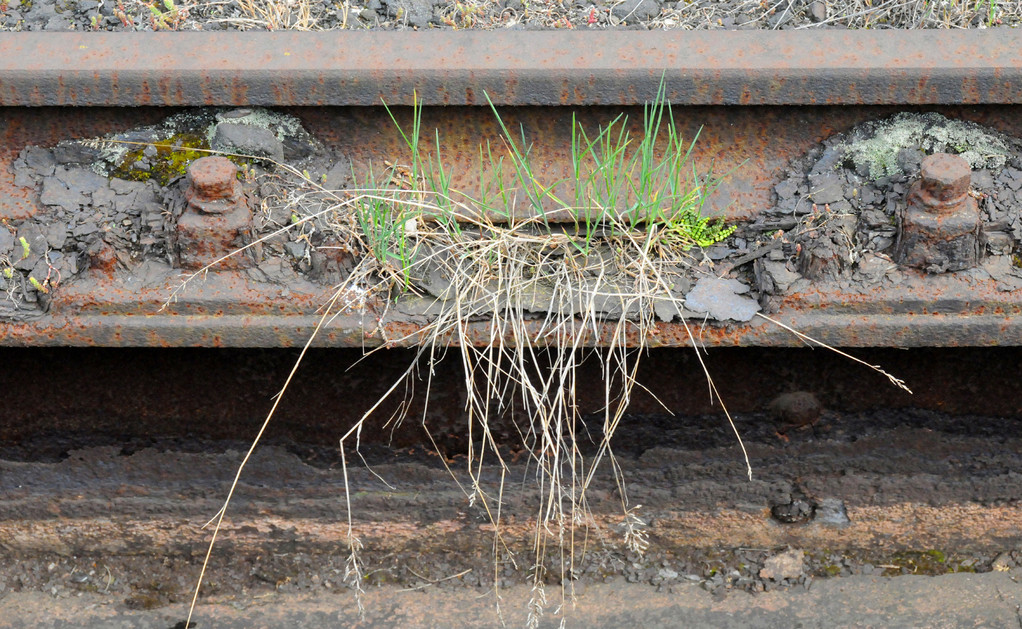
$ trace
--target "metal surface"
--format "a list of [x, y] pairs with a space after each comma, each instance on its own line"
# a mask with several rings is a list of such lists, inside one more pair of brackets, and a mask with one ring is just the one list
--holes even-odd
[[[240, 272], [211, 273], [205, 280], [195, 280], [167, 309], [163, 308], [181, 281], [180, 271], [164, 268], [146, 271], [118, 269], [116, 258], [56, 291], [50, 311], [35, 320], [0, 325], [0, 345], [195, 346], [273, 347], [303, 345], [318, 320], [318, 310], [329, 298], [331, 287], [302, 282], [285, 287], [257, 282]], [[772, 317], [830, 344], [849, 346], [947, 346], [1022, 345], [1022, 294], [1002, 289], [995, 280], [965, 282], [909, 270], [903, 285], [857, 293], [839, 285], [815, 284], [812, 289], [784, 299]], [[733, 170], [710, 204], [733, 219], [749, 219], [770, 203], [772, 188], [786, 164], [829, 135], [896, 110], [884, 107], [752, 108], [700, 107], [675, 111], [680, 131], [690, 138], [703, 127], [691, 158], [697, 169]], [[51, 145], [67, 137], [86, 138], [159, 120], [166, 112], [154, 108], [77, 110], [45, 108], [5, 110], [0, 126], [0, 214], [17, 224], [18, 217], [40, 213], [37, 190], [15, 186], [8, 165], [27, 144]], [[400, 160], [407, 152], [385, 111], [359, 108], [293, 109], [313, 135], [361, 169], [373, 161]], [[455, 176], [452, 186], [470, 190], [479, 141], [498, 141], [498, 132], [491, 113], [482, 108], [426, 109], [423, 124], [437, 127]], [[563, 176], [572, 111], [520, 107], [502, 112], [508, 124], [524, 128], [538, 164], [537, 177], [551, 181]], [[381, 343], [412, 344], [423, 321], [412, 317], [385, 321], [385, 339], [377, 329], [374, 311], [339, 316], [324, 332], [316, 345], [363, 347]], [[803, 341], [758, 317], [749, 325], [695, 325], [690, 327], [706, 345], [799, 346]], [[1022, 120], [1011, 106], [990, 106], [979, 108], [941, 108], [946, 115], [977, 121], [1016, 136], [1022, 135]], [[681, 323], [663, 323], [650, 345], [685, 346], [692, 342], [688, 331]], [[619, 114], [616, 108], [591, 108], [574, 112], [583, 123], [595, 127]], [[480, 323], [471, 334], [472, 342], [487, 343], [490, 334]], [[395, 111], [398, 121], [407, 125], [410, 109]], [[642, 112], [625, 110], [634, 119]]]
[[969, 164], [961, 156], [945, 154], [933, 154], [922, 159], [920, 180], [913, 184], [907, 195], [907, 205], [901, 215], [894, 259], [902, 264], [935, 272], [964, 270], [978, 266], [983, 248], [981, 220], [976, 200], [969, 195], [971, 172]]
[[487, 96], [498, 105], [602, 105], [640, 104], [653, 98], [662, 79], [670, 102], [691, 105], [955, 104], [1016, 103], [1022, 98], [1022, 33], [1007, 29], [957, 31], [713, 31], [489, 32], [159, 33], [6, 33], [0, 41], [0, 105], [44, 106], [231, 105], [348, 105], [411, 104], [414, 94], [426, 105], [485, 105]]
[[[642, 109], [587, 105], [642, 102], [651, 98], [663, 77], [671, 102], [689, 104], [843, 104], [811, 107], [680, 106], [672, 112], [680, 134], [697, 140], [690, 157], [697, 172], [729, 173], [706, 207], [733, 220], [749, 220], [772, 203], [773, 188], [788, 165], [830, 135], [905, 109], [907, 104], [954, 103], [935, 108], [949, 117], [974, 121], [1022, 137], [1022, 120], [1015, 105], [973, 105], [1022, 101], [1022, 34], [1001, 30], [987, 32], [665, 33], [328, 33], [10, 34], [0, 40], [0, 103], [11, 105], [350, 104], [408, 103], [414, 89], [425, 104], [480, 104], [484, 90], [499, 104], [569, 104], [581, 107], [501, 107], [501, 119], [530, 145], [537, 182], [560, 181], [570, 169], [570, 146], [574, 122], [593, 130], [625, 113], [633, 130], [641, 130]], [[86, 276], [58, 288], [45, 315], [0, 325], [0, 345], [202, 346], [293, 346], [305, 343], [332, 288], [303, 281], [284, 286], [259, 282], [236, 267], [195, 280], [180, 293], [181, 271], [159, 266], [124, 269], [109, 246]], [[822, 282], [773, 304], [771, 317], [835, 346], [897, 346], [1022, 345], [1022, 295], [993, 280], [938, 278], [908, 268], [904, 283], [888, 289], [857, 289]], [[157, 107], [106, 108], [10, 107], [0, 113], [0, 216], [12, 223], [44, 212], [35, 189], [16, 185], [9, 166], [26, 145], [52, 146], [60, 140], [89, 138], [159, 121], [168, 111]], [[403, 163], [408, 151], [389, 114], [380, 107], [291, 108], [309, 132], [360, 174], [385, 161]], [[501, 143], [501, 129], [488, 107], [434, 107], [423, 110], [422, 128], [436, 130], [453, 188], [474, 194], [480, 171], [479, 145]], [[661, 324], [648, 345], [686, 346], [696, 339], [706, 345], [800, 346], [803, 341], [786, 330], [757, 317], [749, 324]], [[424, 319], [393, 314], [379, 323], [383, 303], [374, 309], [338, 316], [315, 342], [324, 346], [410, 345], [419, 342]], [[187, 234], [178, 227], [197, 257], [181, 265], [193, 269], [226, 251], [236, 239]], [[482, 322], [471, 327], [469, 343], [490, 343], [489, 329]], [[392, 115], [405, 129], [411, 125], [413, 110], [396, 106]], [[607, 343], [609, 324], [587, 343]], [[204, 220], [213, 215], [187, 209], [186, 216]]]
[[[37, 320], [0, 325], [0, 345], [134, 346], [285, 347], [304, 345], [320, 319], [321, 306], [328, 301], [333, 290], [305, 283], [284, 287], [252, 281], [242, 272], [225, 271], [194, 280], [180, 290], [181, 275], [168, 269], [162, 278], [146, 280], [141, 272], [117, 281], [100, 277], [78, 281], [63, 288], [52, 312]], [[844, 292], [839, 285], [819, 284], [809, 291], [786, 298], [770, 317], [821, 341], [837, 346], [890, 347], [1022, 345], [1022, 295], [1000, 290], [994, 280], [966, 283], [949, 276], [927, 276], [920, 271], [900, 286], [855, 293]], [[804, 340], [759, 316], [748, 324], [661, 323], [646, 343], [652, 347], [689, 346], [695, 341], [706, 346], [804, 346]], [[326, 325], [313, 345], [338, 347], [409, 346], [427, 340], [420, 334], [425, 320], [393, 314], [378, 321], [383, 303], [362, 312], [342, 313]], [[492, 343], [492, 331], [488, 322], [470, 324], [466, 338], [477, 345]], [[589, 335], [584, 345], [607, 345], [616, 324], [608, 323], [598, 328], [599, 336]], [[545, 324], [540, 318], [525, 324], [542, 345]], [[625, 340], [633, 346], [640, 340], [630, 331]]]
[[230, 255], [252, 242], [253, 208], [237, 178], [238, 168], [233, 162], [222, 156], [209, 156], [197, 159], [188, 168], [188, 187], [184, 194], [185, 210], [177, 220], [175, 231], [174, 256], [176, 265], [183, 269], [196, 270], [223, 259], [220, 268], [245, 268], [254, 266], [254, 261], [248, 254]]

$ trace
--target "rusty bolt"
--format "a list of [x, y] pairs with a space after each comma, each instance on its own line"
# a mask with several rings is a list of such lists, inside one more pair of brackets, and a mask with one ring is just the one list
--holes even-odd
[[241, 193], [240, 183], [237, 178], [237, 166], [226, 158], [217, 156], [199, 158], [188, 167], [188, 175], [189, 187], [186, 193], [186, 198], [190, 206], [203, 213], [220, 214], [228, 212]]
[[978, 265], [983, 245], [980, 216], [976, 202], [968, 193], [971, 182], [971, 170], [967, 162], [958, 155], [936, 154], [923, 158], [921, 166], [921, 178], [911, 186], [907, 196], [907, 204], [900, 216], [898, 235], [894, 258], [899, 263], [933, 272], [964, 270]]
[[941, 153], [927, 156], [921, 161], [921, 176], [919, 194], [919, 201], [927, 207], [952, 210], [962, 202], [968, 193], [971, 182], [971, 170], [969, 164], [959, 156]]
[[[177, 266], [188, 269], [200, 269], [238, 250], [252, 241], [252, 207], [237, 177], [237, 166], [226, 158], [215, 156], [199, 158], [188, 167], [188, 187], [184, 194], [186, 206], [175, 227], [175, 255]], [[253, 258], [242, 253], [233, 255], [219, 263], [216, 270], [248, 268], [254, 264]]]

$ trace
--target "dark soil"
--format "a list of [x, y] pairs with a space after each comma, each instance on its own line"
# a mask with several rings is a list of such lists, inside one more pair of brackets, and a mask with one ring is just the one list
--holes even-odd
[[[644, 557], [623, 550], [613, 528], [592, 531], [593, 541], [570, 569], [578, 586], [619, 579], [668, 592], [692, 583], [721, 596], [733, 591], [763, 592], [794, 587], [808, 590], [816, 580], [855, 575], [890, 576], [1011, 570], [1022, 560], [1022, 540], [1009, 532], [1021, 500], [1018, 472], [1022, 459], [1017, 419], [912, 412], [828, 413], [813, 429], [797, 430], [782, 442], [765, 414], [738, 415], [737, 426], [752, 454], [755, 481], [748, 482], [731, 432], [721, 417], [627, 417], [615, 442], [632, 504], [640, 503], [653, 543]], [[66, 454], [59, 462], [33, 439], [4, 447], [0, 466], [5, 496], [0, 525], [8, 534], [0, 576], [0, 594], [40, 591], [60, 600], [88, 592], [130, 610], [157, 608], [187, 600], [205, 537], [175, 523], [201, 521], [214, 512], [244, 444], [188, 439], [129, 439], [84, 447], [68, 437]], [[325, 592], [343, 586], [344, 557], [328, 539], [308, 528], [309, 519], [337, 528], [344, 518], [338, 455], [322, 446], [263, 447], [246, 473], [233, 513], [234, 524], [212, 562], [206, 598], [250, 600], [265, 593]], [[368, 586], [492, 588], [492, 539], [476, 527], [486, 522], [485, 514], [469, 506], [439, 460], [424, 448], [394, 450], [368, 447], [366, 460], [394, 489], [389, 490], [360, 462], [350, 471], [357, 523], [421, 530], [413, 544], [368, 532], [364, 557]], [[717, 518], [716, 528], [734, 530], [728, 522], [738, 517], [751, 536], [724, 546], [712, 540], [685, 543], [682, 531], [704, 517]], [[512, 478], [525, 482], [504, 494], [504, 517], [512, 538], [518, 518], [529, 518], [533, 496], [525, 468], [516, 467]], [[905, 517], [942, 519], [948, 532], [961, 517], [975, 526], [964, 539], [935, 530], [884, 533]], [[594, 512], [601, 521], [613, 515], [614, 492], [607, 468], [592, 490]], [[509, 589], [526, 583], [529, 573], [505, 556], [497, 570], [498, 586]], [[25, 518], [51, 529], [62, 542], [18, 535]], [[111, 522], [124, 522], [126, 539], [89, 534]], [[169, 537], [133, 531], [131, 522], [141, 519], [166, 528]], [[771, 546], [749, 546], [754, 530], [763, 531]], [[824, 545], [812, 540], [829, 530], [837, 536]], [[547, 585], [560, 584], [561, 574], [552, 567]], [[550, 552], [547, 566], [560, 566], [558, 553]], [[455, 455], [451, 464], [459, 471], [465, 459]], [[454, 522], [457, 532], [436, 535]], [[245, 536], [246, 526], [266, 532]], [[968, 508], [987, 514], [978, 521]], [[260, 525], [264, 518], [287, 524]]]
[[[730, 384], [736, 425], [749, 451], [755, 477], [749, 482], [733, 431], [720, 414], [683, 410], [706, 394], [681, 351], [655, 352], [648, 360], [657, 377], [646, 380], [677, 415], [655, 414], [639, 399], [612, 442], [628, 493], [650, 535], [650, 549], [641, 557], [622, 546], [619, 491], [609, 467], [601, 467], [589, 493], [595, 524], [570, 565], [552, 548], [545, 556], [547, 598], [558, 601], [560, 584], [633, 600], [617, 613], [637, 614], [666, 595], [695, 617], [724, 605], [740, 618], [766, 604], [760, 618], [777, 618], [777, 604], [790, 611], [824, 592], [833, 601], [858, 591], [867, 603], [901, 591], [881, 626], [914, 626], [924, 609], [958, 619], [938, 626], [1000, 625], [1022, 555], [1018, 522], [1022, 514], [1022, 438], [1014, 379], [998, 379], [1017, 358], [1014, 351], [878, 351], [867, 357], [897, 372], [920, 390], [941, 389], [937, 401], [959, 414], [920, 409], [870, 410], [882, 388], [817, 351], [710, 351], [711, 367]], [[215, 513], [272, 391], [293, 356], [292, 352], [172, 352], [159, 359], [143, 351], [10, 352], [5, 363], [10, 382], [35, 383], [34, 393], [11, 405], [0, 440], [0, 607], [15, 618], [37, 618], [42, 608], [79, 626], [112, 626], [111, 619], [164, 629], [180, 621], [209, 538], [199, 527]], [[336, 437], [399, 368], [398, 352], [343, 377], [342, 359], [358, 352], [318, 352], [309, 357], [307, 376], [244, 474], [202, 595], [199, 620], [217, 626], [253, 626], [249, 610], [313, 609], [329, 600], [335, 618], [355, 613], [352, 595], [344, 581], [345, 502]], [[348, 455], [354, 522], [362, 542], [369, 615], [382, 623], [436, 602], [431, 598], [395, 603], [410, 588], [421, 597], [471, 597], [459, 607], [490, 615], [494, 583], [505, 592], [511, 618], [528, 608], [530, 551], [537, 494], [512, 418], [493, 428], [511, 465], [501, 510], [507, 548], [494, 567], [492, 528], [452, 480], [444, 459], [464, 484], [466, 443], [460, 402], [451, 397], [429, 423], [444, 453], [441, 459], [413, 420], [392, 434], [387, 430], [368, 430], [362, 459]], [[778, 392], [811, 389], [824, 408], [817, 421], [794, 427], [773, 403]], [[979, 577], [992, 598], [981, 606], [963, 593], [959, 605], [935, 610], [918, 588], [958, 588]], [[803, 610], [812, 626], [860, 626], [820, 602], [818, 610]], [[603, 423], [587, 415], [581, 452], [591, 457]], [[126, 396], [111, 398], [108, 387], [81, 374], [118, 373]], [[436, 389], [456, 388], [459, 375], [440, 369]], [[600, 602], [584, 597], [576, 613], [604, 614]], [[490, 467], [481, 479], [495, 493], [499, 477]], [[1003, 409], [1003, 416], [961, 413], [966, 409]], [[313, 616], [300, 616], [287, 626], [311, 626]], [[61, 406], [60, 397], [72, 399], [82, 415]], [[438, 626], [420, 618], [407, 626]]]

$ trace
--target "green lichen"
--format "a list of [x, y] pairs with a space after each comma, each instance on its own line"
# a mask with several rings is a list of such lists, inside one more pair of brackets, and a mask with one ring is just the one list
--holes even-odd
[[895, 568], [886, 568], [885, 575], [890, 576], [899, 574], [904, 570], [911, 574], [934, 576], [958, 571], [959, 566], [950, 564], [947, 555], [943, 551], [935, 549], [921, 551], [907, 551], [897, 552], [885, 562]]
[[949, 119], [937, 113], [918, 114], [903, 113], [874, 125], [870, 137], [853, 141], [844, 148], [844, 156], [856, 170], [868, 172], [871, 179], [875, 180], [888, 176], [901, 174], [902, 170], [898, 162], [898, 153], [903, 149], [917, 149], [926, 154], [942, 152], [959, 154], [975, 169], [985, 168], [994, 169], [1004, 168], [1010, 150], [1001, 138], [988, 132], [975, 123]]

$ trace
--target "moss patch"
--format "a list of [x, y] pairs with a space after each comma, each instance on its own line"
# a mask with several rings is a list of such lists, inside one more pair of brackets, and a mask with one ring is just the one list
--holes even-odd
[[[209, 155], [209, 142], [204, 134], [190, 133], [177, 133], [167, 139], [154, 141], [152, 144], [140, 145], [129, 150], [115, 166], [111, 172], [111, 176], [134, 181], [147, 181], [152, 180], [163, 186], [185, 174], [189, 165], [195, 160]], [[225, 156], [240, 166], [247, 166], [251, 160], [233, 156]], [[147, 160], [150, 165], [148, 169], [140, 169], [133, 166], [140, 160]], [[156, 155], [146, 156], [145, 151], [152, 153], [149, 147], [155, 147]]]

